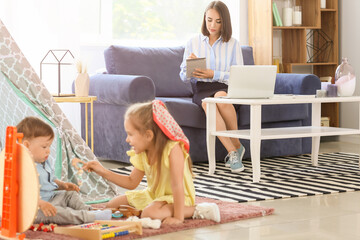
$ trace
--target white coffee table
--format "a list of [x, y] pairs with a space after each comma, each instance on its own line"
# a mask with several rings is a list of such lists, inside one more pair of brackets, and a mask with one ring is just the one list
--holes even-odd
[[[356, 129], [329, 127], [321, 127], [321, 103], [344, 102], [357, 102], [359, 105], [359, 114], [360, 112], [360, 96], [344, 97], [327, 97], [323, 98], [295, 97], [284, 97], [268, 99], [235, 99], [213, 98], [206, 98], [202, 101], [207, 102], [206, 134], [207, 140], [207, 147], [209, 166], [209, 174], [214, 174], [216, 166], [215, 153], [215, 144], [216, 136], [222, 136], [250, 140], [250, 149], [253, 173], [253, 182], [259, 182], [261, 174], [260, 163], [260, 148], [262, 140], [274, 139], [295, 138], [312, 137], [312, 150], [311, 159], [314, 166], [318, 166], [318, 157], [320, 141], [321, 136], [347, 135], [360, 134], [360, 126]], [[311, 126], [275, 128], [271, 128], [261, 129], [261, 109], [262, 105], [288, 104], [300, 104], [302, 103], [308, 103], [312, 104], [312, 117]], [[250, 129], [243, 130], [221, 131], [216, 131], [216, 103], [250, 105]]]

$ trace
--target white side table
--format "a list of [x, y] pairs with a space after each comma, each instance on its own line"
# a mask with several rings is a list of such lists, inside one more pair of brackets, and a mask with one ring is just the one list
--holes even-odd
[[[216, 136], [221, 136], [244, 139], [250, 140], [250, 149], [253, 173], [253, 182], [259, 182], [261, 174], [260, 161], [260, 148], [262, 140], [273, 139], [295, 138], [312, 137], [312, 152], [311, 159], [314, 166], [318, 166], [318, 156], [321, 136], [347, 135], [356, 134], [360, 134], [360, 126], [356, 129], [329, 127], [321, 127], [321, 103], [344, 102], [357, 102], [359, 105], [359, 114], [360, 112], [360, 96], [344, 97], [336, 97], [314, 98], [304, 97], [296, 96], [267, 99], [235, 99], [213, 98], [205, 98], [203, 101], [207, 103], [206, 131], [209, 168], [209, 174], [214, 174], [216, 165], [215, 158], [215, 142]], [[302, 103], [308, 103], [312, 104], [312, 119], [311, 126], [276, 128], [271, 128], [261, 129], [261, 109], [262, 105], [288, 104], [300, 104]], [[221, 131], [216, 131], [216, 103], [250, 105], [250, 129], [243, 130]]]

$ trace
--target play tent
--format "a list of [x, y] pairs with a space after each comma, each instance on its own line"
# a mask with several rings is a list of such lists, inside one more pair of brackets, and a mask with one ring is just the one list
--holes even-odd
[[55, 133], [55, 139], [51, 147], [51, 153], [49, 160], [55, 170], [56, 176], [63, 181], [69, 181], [77, 183], [79, 179], [82, 183], [80, 188], [82, 196], [84, 200], [96, 200], [114, 197], [116, 193], [116, 188], [94, 173], [84, 173], [79, 177], [71, 164], [71, 160], [76, 157], [86, 162], [92, 160], [97, 160], [93, 153], [76, 131], [66, 117], [42, 82], [21, 51], [1, 20], [0, 21], [0, 149], [4, 148], [6, 126], [16, 126], [21, 120], [27, 116], [38, 116], [47, 122], [52, 126]]

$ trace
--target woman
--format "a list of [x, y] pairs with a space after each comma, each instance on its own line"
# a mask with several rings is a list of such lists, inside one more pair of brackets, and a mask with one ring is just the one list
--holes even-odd
[[[232, 38], [232, 30], [229, 10], [223, 2], [219, 1], [213, 1], [206, 8], [201, 29], [202, 34], [191, 39], [187, 44], [181, 66], [180, 77], [185, 82], [191, 81], [194, 93], [193, 102], [202, 107], [206, 113], [206, 104], [201, 101], [207, 97], [215, 97], [226, 96], [227, 92], [230, 67], [232, 65], [243, 65], [243, 59], [240, 45], [236, 39]], [[240, 172], [244, 170], [242, 159], [245, 153], [245, 149], [238, 139], [225, 137], [218, 137], [228, 152], [228, 154], [225, 158], [225, 165], [231, 168], [231, 172]], [[234, 106], [230, 104], [217, 104], [216, 113], [216, 125], [217, 131], [233, 130], [237, 130], [237, 121], [236, 112]], [[191, 78], [186, 78], [186, 59], [191, 58], [197, 58], [205, 56], [207, 69], [195, 69]]]

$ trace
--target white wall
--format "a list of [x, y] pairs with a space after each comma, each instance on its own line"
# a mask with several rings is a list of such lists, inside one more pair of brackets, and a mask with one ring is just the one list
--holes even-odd
[[[241, 45], [247, 45], [249, 44], [248, 37], [248, 1], [246, 0], [240, 0], [240, 22], [238, 27], [240, 28], [240, 34], [239, 38], [238, 38]], [[236, 35], [235, 37], [237, 37]]]
[[[40, 62], [47, 52], [51, 49], [69, 49], [77, 57], [81, 58], [81, 51], [80, 46], [89, 39], [96, 39], [99, 29], [99, 0], [63, 0], [59, 1], [49, 0], [0, 0], [0, 18], [3, 22], [36, 72], [40, 74]], [[68, 117], [75, 129], [80, 130], [80, 109], [79, 104], [60, 104], [60, 106]], [[64, 75], [61, 77], [62, 93], [70, 93], [72, 82], [75, 78], [75, 74]], [[46, 79], [45, 85], [49, 88], [58, 82], [56, 72], [52, 79]], [[57, 93], [57, 88], [53, 91], [48, 90], [52, 93]]]
[[[360, 0], [339, 0], [339, 51], [340, 63], [341, 61], [341, 57], [347, 57], [349, 62], [355, 70], [356, 75], [357, 79], [357, 84], [356, 88], [355, 95], [360, 95], [360, 45], [360, 16], [359, 12], [360, 8]], [[340, 104], [340, 123], [341, 127], [358, 128], [359, 126], [359, 109], [357, 104]]]

